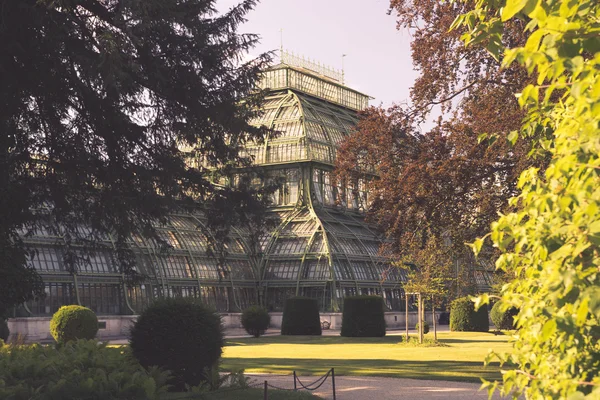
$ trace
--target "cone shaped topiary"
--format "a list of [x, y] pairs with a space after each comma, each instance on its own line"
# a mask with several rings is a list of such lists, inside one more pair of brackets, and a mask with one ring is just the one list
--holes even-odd
[[304, 297], [293, 297], [287, 299], [284, 305], [281, 333], [283, 335], [322, 335], [320, 320], [318, 303], [316, 299]]
[[79, 339], [94, 339], [98, 331], [98, 320], [95, 313], [91, 309], [77, 305], [69, 305], [67, 306], [62, 306], [53, 316], [50, 322], [50, 332], [53, 337], [58, 343], [62, 343]]
[[344, 304], [342, 320], [341, 336], [350, 337], [383, 337], [386, 333], [386, 326], [384, 314], [384, 305], [382, 297], [378, 296], [349, 296], [344, 298]]
[[489, 326], [488, 311], [486, 306], [480, 307], [478, 311], [475, 311], [474, 304], [469, 297], [464, 297], [452, 301], [450, 315], [450, 331], [464, 331], [485, 332], [489, 332]]
[[515, 329], [514, 322], [514, 318], [520, 311], [514, 307], [510, 307], [504, 311], [502, 302], [499, 301], [495, 303], [490, 312], [490, 318], [498, 330], [506, 330]]
[[0, 318], [0, 340], [4, 341], [5, 342], [7, 341], [10, 334], [7, 321], [1, 317]]
[[130, 332], [130, 346], [133, 354], [143, 367], [157, 366], [171, 371], [173, 375], [169, 382], [173, 391], [183, 391], [186, 385], [196, 386], [206, 380], [208, 370], [214, 366], [221, 356], [224, 343], [224, 334], [219, 313], [195, 299], [185, 298], [168, 298], [159, 300], [148, 307], [138, 318]]

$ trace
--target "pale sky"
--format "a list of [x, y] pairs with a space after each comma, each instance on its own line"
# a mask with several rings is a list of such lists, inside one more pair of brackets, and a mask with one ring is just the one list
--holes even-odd
[[[394, 103], [404, 103], [408, 101], [410, 88], [417, 74], [413, 69], [410, 54], [410, 34], [406, 31], [397, 31], [395, 17], [387, 14], [389, 0], [262, 0], [248, 16], [248, 21], [240, 30], [244, 33], [255, 33], [261, 36], [261, 43], [252, 53], [257, 54], [270, 50], [278, 50], [280, 46], [280, 29], [283, 28], [283, 48], [337, 69], [342, 68], [342, 54], [346, 54], [344, 61], [346, 83], [349, 87], [374, 97], [370, 104], [388, 106]], [[217, 6], [221, 12], [239, 2], [234, 0], [217, 0]]]

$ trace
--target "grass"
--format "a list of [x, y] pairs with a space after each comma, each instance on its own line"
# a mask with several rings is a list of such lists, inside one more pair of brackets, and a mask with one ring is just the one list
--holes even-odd
[[456, 332], [440, 332], [437, 336], [441, 346], [416, 346], [412, 343], [404, 343], [401, 336], [389, 336], [382, 338], [345, 338], [337, 336], [271, 336], [258, 338], [238, 339], [227, 341], [222, 360], [223, 369], [244, 369], [248, 373], [262, 373], [291, 374], [293, 370], [302, 375], [323, 375], [333, 366], [337, 375], [358, 375], [477, 382], [482, 378], [498, 381], [501, 377], [497, 362], [485, 368], [482, 363], [490, 349], [499, 352], [509, 352], [511, 348], [507, 336], [490, 333]]
[[[264, 393], [262, 389], [251, 388], [253, 389], [235, 390], [225, 390], [193, 395], [186, 393], [180, 394], [176, 393], [168, 395], [165, 400], [264, 400]], [[269, 400], [316, 400], [321, 398], [306, 392], [297, 392], [274, 390], [268, 390], [268, 396]]]

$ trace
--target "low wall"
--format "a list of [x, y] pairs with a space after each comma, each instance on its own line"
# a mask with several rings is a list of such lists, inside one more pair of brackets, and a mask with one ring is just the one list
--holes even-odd
[[[386, 325], [388, 329], [405, 329], [405, 312], [386, 312], [385, 315]], [[321, 312], [320, 317], [321, 321], [326, 321], [330, 323], [330, 329], [341, 329], [342, 321], [342, 313], [325, 312]], [[281, 328], [282, 318], [282, 312], [271, 312], [271, 327], [276, 328]], [[414, 328], [418, 321], [418, 312], [409, 312], [409, 328], [415, 329]], [[429, 324], [433, 324], [432, 313], [430, 312], [426, 312], [426, 320]], [[436, 321], [439, 321], [440, 313], [436, 313]]]
[[[49, 331], [50, 317], [25, 317], [21, 318], [14, 318], [7, 320], [11, 335], [11, 339], [20, 335], [26, 342], [44, 342], [53, 340]], [[100, 327], [97, 336], [100, 340], [119, 339], [127, 338], [130, 329], [137, 316], [98, 316]], [[405, 329], [405, 312], [387, 312], [385, 315], [386, 322], [388, 329]], [[226, 329], [235, 329], [242, 328], [241, 321], [241, 313], [221, 313], [223, 324]], [[324, 312], [320, 314], [321, 321], [326, 321], [330, 323], [330, 329], [341, 329], [342, 313]], [[281, 328], [282, 316], [282, 312], [271, 312], [271, 327], [277, 329]], [[417, 312], [409, 312], [409, 328], [414, 328], [417, 322]], [[426, 320], [432, 325], [432, 317], [431, 312], [426, 312]], [[439, 320], [439, 313], [437, 313], [435, 318]]]

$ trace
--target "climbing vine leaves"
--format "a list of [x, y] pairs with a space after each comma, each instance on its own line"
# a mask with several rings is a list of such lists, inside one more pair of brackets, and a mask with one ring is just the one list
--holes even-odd
[[[489, 359], [499, 358], [504, 367], [503, 384], [485, 383], [492, 393], [499, 385], [503, 393], [517, 396], [520, 392], [533, 399], [560, 398], [577, 399], [600, 398], [600, 92], [600, 3], [594, 0], [481, 0], [476, 2], [473, 10], [458, 17], [452, 27], [467, 28], [461, 39], [467, 44], [484, 43], [490, 53], [506, 67], [514, 63], [522, 65], [535, 80], [518, 95], [520, 105], [528, 112], [522, 128], [511, 135], [514, 140], [542, 131], [549, 132], [548, 139], [540, 140], [539, 147], [549, 151], [552, 157], [550, 165], [543, 173], [533, 167], [522, 172], [518, 183], [521, 193], [510, 201], [519, 211], [503, 215], [492, 224], [491, 241], [503, 253], [497, 261], [497, 267], [513, 274], [514, 280], [502, 288], [505, 304], [520, 307], [513, 353], [504, 355], [496, 354]], [[524, 45], [511, 47], [503, 44], [503, 25], [514, 19], [524, 21], [528, 39]]]

